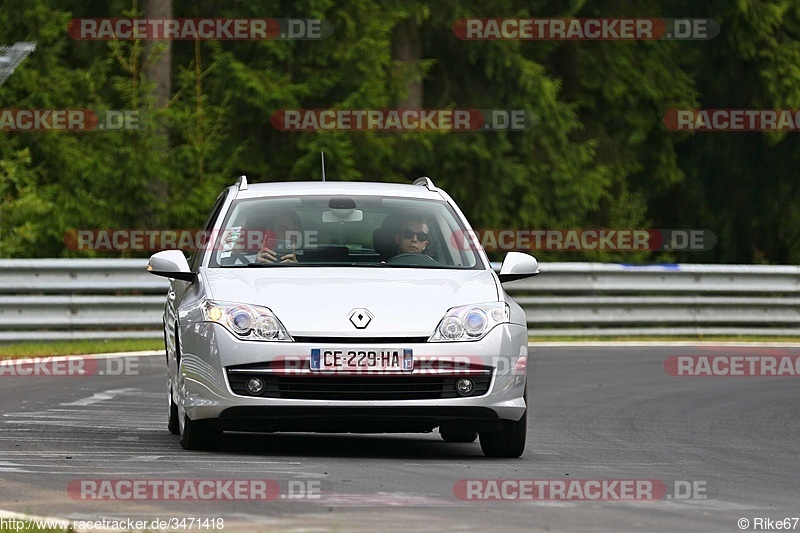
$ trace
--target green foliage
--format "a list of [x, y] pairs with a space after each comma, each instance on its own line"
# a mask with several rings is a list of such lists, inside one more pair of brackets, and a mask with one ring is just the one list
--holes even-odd
[[4, 156], [0, 161], [0, 218], [0, 257], [23, 256], [36, 242], [39, 234], [48, 230], [43, 221], [52, 208], [52, 204], [43, 196], [36, 186], [37, 179], [35, 173], [30, 167], [31, 159], [29, 150], [23, 149]]
[[[154, 104], [152, 82], [144, 77], [144, 43], [73, 41], [65, 32], [70, 18], [140, 16], [137, 1], [7, 0], [0, 9], [0, 44], [36, 40], [37, 48], [0, 89], [4, 109], [123, 109], [139, 111], [139, 131], [9, 132], [0, 137], [0, 257], [87, 256], [64, 248], [63, 235], [74, 228], [198, 228], [217, 194], [240, 173], [254, 181], [319, 180], [319, 151], [325, 151], [329, 179], [407, 182], [425, 174], [451, 193], [477, 228], [705, 228], [718, 235], [717, 248], [706, 253], [536, 253], [541, 260], [785, 262], [800, 261], [800, 187], [797, 172], [800, 147], [794, 133], [676, 133], [666, 130], [661, 118], [672, 108], [800, 108], [800, 4], [787, 0], [646, 1], [633, 4], [619, 0], [602, 3], [572, 0], [426, 1], [307, 0], [291, 3], [274, 1], [174, 2], [174, 17], [285, 17], [326, 19], [334, 25], [334, 36], [325, 40], [172, 42], [172, 94], [166, 107]], [[520, 132], [281, 132], [270, 125], [272, 114], [285, 109], [368, 109], [397, 107], [414, 81], [422, 81], [425, 109], [519, 109], [535, 120], [535, 126]], [[720, 36], [708, 41], [460, 41], [451, 30], [454, 20], [466, 17], [619, 17], [711, 17], [721, 26]], [[418, 31], [419, 60], [405, 63], [396, 59], [392, 41], [400, 24], [412, 24]]]

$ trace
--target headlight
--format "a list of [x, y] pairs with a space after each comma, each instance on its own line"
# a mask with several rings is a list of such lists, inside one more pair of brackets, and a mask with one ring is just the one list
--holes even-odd
[[202, 307], [204, 320], [217, 323], [223, 326], [239, 338], [247, 340], [270, 341], [289, 341], [293, 340], [279, 320], [269, 308], [244, 304], [210, 301], [206, 301]]
[[482, 338], [498, 324], [510, 322], [510, 313], [508, 305], [503, 302], [464, 306], [451, 308], [440, 322], [433, 334], [427, 341], [432, 342], [467, 341], [474, 341]]

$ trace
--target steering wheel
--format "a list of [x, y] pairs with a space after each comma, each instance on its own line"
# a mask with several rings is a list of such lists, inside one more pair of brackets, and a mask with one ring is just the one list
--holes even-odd
[[414, 266], [441, 265], [441, 263], [424, 253], [401, 253], [391, 258], [386, 261], [387, 264], [393, 264]]

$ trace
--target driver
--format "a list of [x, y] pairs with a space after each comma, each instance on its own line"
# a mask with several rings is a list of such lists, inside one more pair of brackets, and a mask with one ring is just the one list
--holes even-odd
[[395, 237], [395, 241], [398, 249], [397, 254], [412, 253], [423, 253], [428, 245], [429, 236], [429, 232], [427, 220], [422, 216], [409, 216], [400, 224]]

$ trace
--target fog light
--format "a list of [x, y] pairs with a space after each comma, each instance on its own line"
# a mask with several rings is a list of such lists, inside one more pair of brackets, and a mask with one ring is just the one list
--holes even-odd
[[462, 396], [470, 396], [474, 389], [474, 383], [471, 379], [465, 378], [460, 378], [456, 383], [456, 389], [458, 394]]
[[248, 392], [252, 395], [259, 395], [263, 390], [265, 386], [264, 381], [260, 378], [252, 378], [247, 381], [246, 385]]

